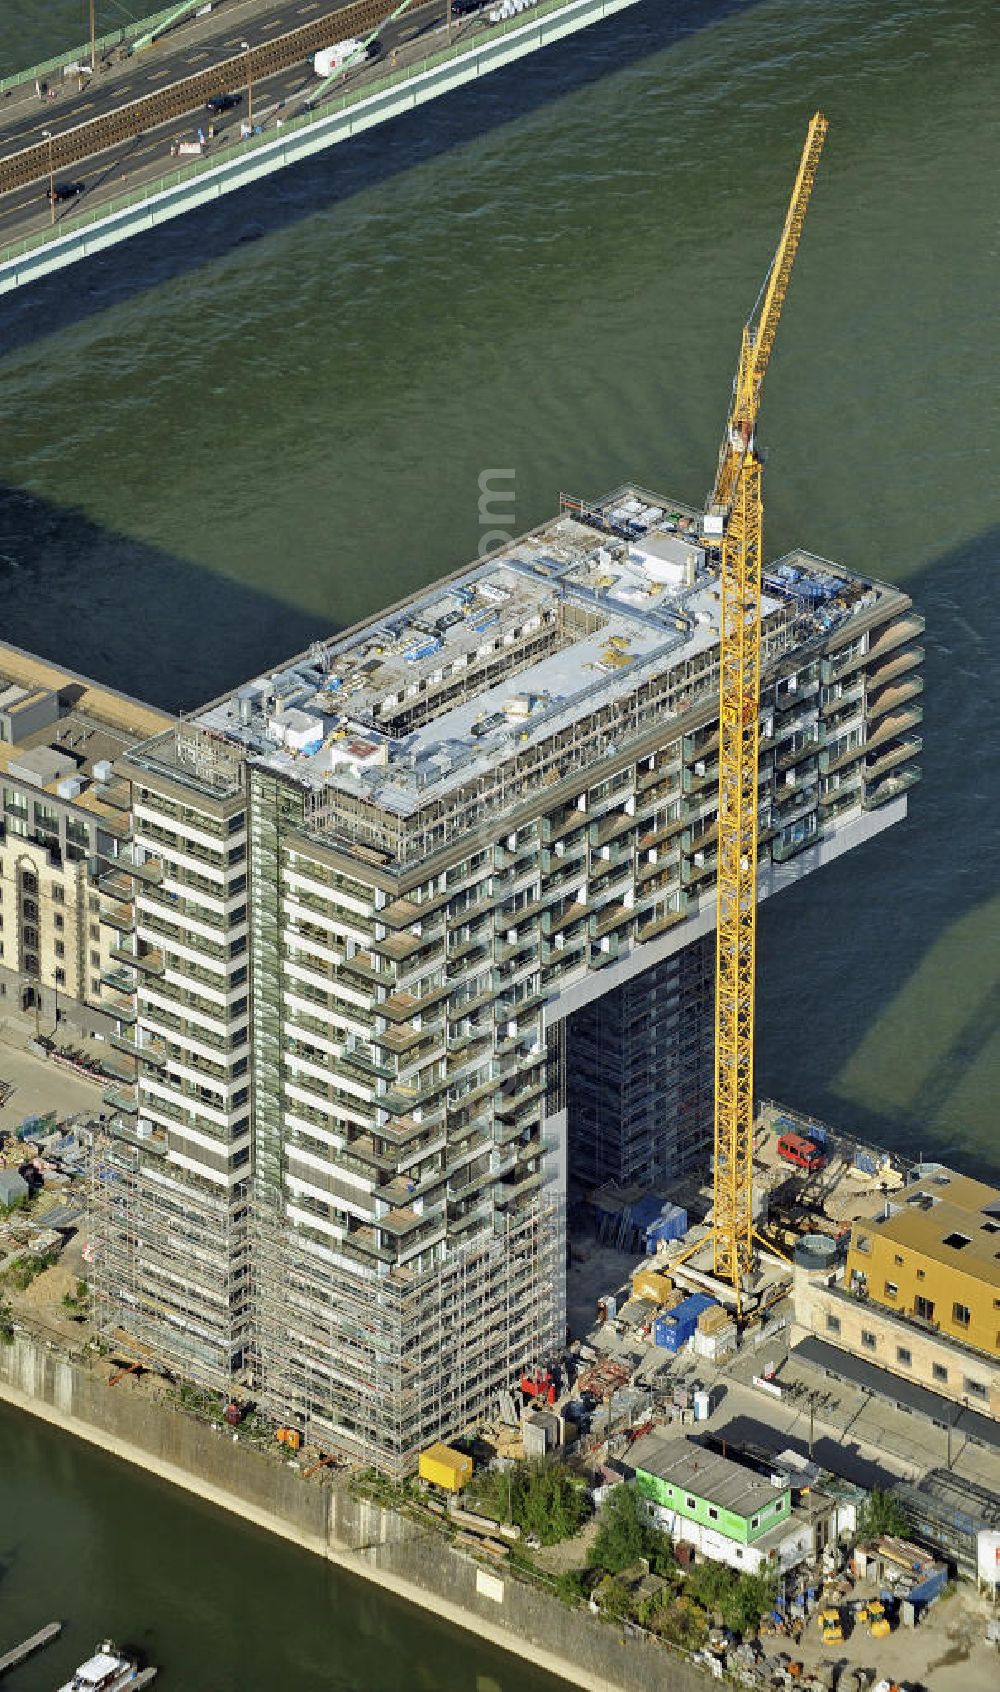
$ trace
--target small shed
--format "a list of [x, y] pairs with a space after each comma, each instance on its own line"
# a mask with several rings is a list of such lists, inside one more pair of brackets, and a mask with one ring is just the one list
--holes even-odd
[[16, 1169], [0, 1169], [0, 1210], [8, 1209], [20, 1200], [26, 1200], [29, 1195], [29, 1185]]

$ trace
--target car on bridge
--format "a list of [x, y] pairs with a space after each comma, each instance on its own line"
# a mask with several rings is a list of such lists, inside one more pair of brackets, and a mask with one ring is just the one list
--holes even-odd
[[215, 116], [235, 108], [241, 104], [242, 95], [238, 93], [223, 93], [210, 97], [206, 102], [206, 109]]
[[452, 0], [452, 16], [456, 18], [471, 15], [483, 9], [488, 0]]
[[47, 191], [47, 198], [53, 205], [74, 199], [85, 191], [85, 182], [64, 180], [54, 182]]

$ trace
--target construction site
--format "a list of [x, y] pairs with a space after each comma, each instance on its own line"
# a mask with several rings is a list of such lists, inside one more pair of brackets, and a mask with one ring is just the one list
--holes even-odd
[[[939, 1164], [889, 1154], [756, 1094], [754, 1071], [758, 903], [903, 819], [917, 769], [922, 621], [903, 592], [799, 548], [766, 563], [757, 413], [827, 128], [820, 113], [810, 123], [780, 240], [742, 344], [714, 480], [702, 509], [630, 483], [595, 501], [564, 495], [552, 521], [121, 751], [113, 772], [127, 794], [121, 861], [130, 885], [113, 1042], [133, 1065], [88, 1131], [88, 1329], [124, 1391], [190, 1393], [201, 1414], [322, 1485], [336, 1476], [427, 1513], [480, 1563], [551, 1581], [574, 1575], [573, 1599], [667, 1639], [710, 1564], [724, 1572], [683, 1645], [717, 1678], [860, 1692], [928, 1652], [909, 1637], [940, 1622], [954, 1575], [976, 1582], [973, 1631], [1000, 1594], [999, 1191]], [[513, 1528], [519, 1477], [560, 1467], [587, 1501], [558, 1561]], [[621, 1498], [638, 1499], [655, 1550], [597, 1578], [588, 1551]], [[751, 1625], [710, 1626], [735, 1590], [760, 1600]], [[492, 1515], [461, 1495], [499, 1473], [508, 1497]]]

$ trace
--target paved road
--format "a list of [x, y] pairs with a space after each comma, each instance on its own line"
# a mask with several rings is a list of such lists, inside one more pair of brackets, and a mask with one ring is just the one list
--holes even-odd
[[[154, 47], [149, 54], [160, 54], [155, 65], [142, 54], [142, 73], [127, 64], [101, 71], [94, 86], [81, 94], [61, 92], [51, 111], [35, 97], [33, 83], [26, 85], [3, 110], [0, 125], [0, 157], [39, 139], [40, 126], [57, 130], [99, 115], [124, 99], [136, 98], [173, 79], [204, 70], [209, 62], [228, 58], [243, 38], [253, 45], [332, 10], [331, 0], [293, 0], [293, 4], [275, 4], [275, 0], [217, 0], [214, 38], [195, 38], [191, 32], [213, 21], [199, 19], [171, 34], [169, 52]], [[179, 168], [171, 149], [178, 142], [195, 140], [211, 121], [215, 133], [206, 150], [218, 156], [240, 138], [240, 126], [246, 115], [246, 103], [216, 119], [199, 110], [92, 157], [75, 170], [57, 172], [57, 180], [81, 180], [85, 191], [74, 199], [50, 209], [46, 179], [0, 195], [0, 250], [53, 224], [71, 226], [83, 211]], [[381, 32], [384, 54], [378, 61], [356, 67], [328, 94], [329, 99], [380, 78], [391, 55], [399, 68], [445, 46], [446, 0], [429, 0]], [[319, 84], [306, 61], [288, 70], [253, 84], [253, 123], [266, 131], [303, 109], [304, 98]], [[483, 20], [472, 18], [452, 27], [453, 42], [483, 27]]]
[[32, 79], [13, 92], [0, 111], [0, 158], [38, 140], [41, 129], [50, 129], [55, 136], [76, 124], [87, 121], [239, 54], [244, 40], [253, 48], [336, 9], [337, 0], [215, 0], [211, 14], [182, 23], [142, 52], [122, 59], [120, 48], [100, 59], [93, 79], [51, 77], [47, 95], [39, 99]]

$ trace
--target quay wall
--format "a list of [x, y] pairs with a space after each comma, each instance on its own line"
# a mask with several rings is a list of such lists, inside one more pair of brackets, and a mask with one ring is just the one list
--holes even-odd
[[[0, 1399], [302, 1547], [457, 1626], [590, 1692], [661, 1692], [666, 1677], [672, 1692], [704, 1692], [706, 1677], [698, 1668], [641, 1635], [626, 1637], [621, 1628], [560, 1600], [502, 1568], [487, 1568], [416, 1519], [353, 1495], [346, 1484], [329, 1475], [305, 1480], [297, 1468], [212, 1429], [194, 1417], [154, 1399], [129, 1376], [110, 1390], [107, 1365], [86, 1352], [75, 1355], [18, 1327], [12, 1344], [0, 1344]], [[428, 1536], [433, 1533], [433, 1555], [428, 1556]]]

